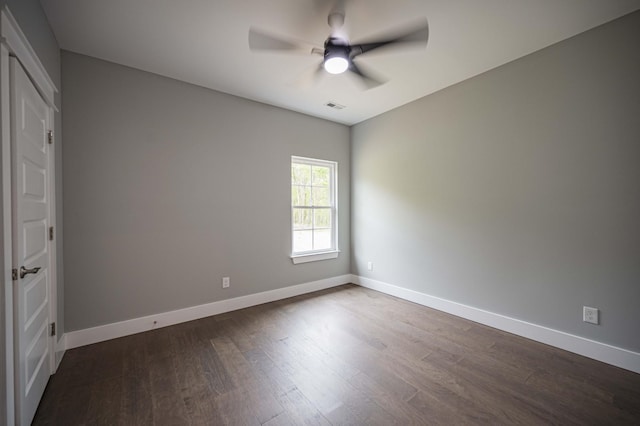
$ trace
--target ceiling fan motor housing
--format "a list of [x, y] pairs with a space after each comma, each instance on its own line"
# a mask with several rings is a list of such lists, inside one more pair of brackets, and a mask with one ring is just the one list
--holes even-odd
[[352, 65], [351, 60], [351, 46], [345, 41], [334, 37], [330, 37], [325, 41], [324, 60], [323, 65], [326, 71], [332, 74], [339, 74], [344, 72]]
[[333, 57], [341, 57], [346, 59], [350, 58], [351, 51], [351, 47], [346, 40], [341, 39], [336, 37], [329, 37], [324, 44], [325, 49], [324, 54], [325, 61]]

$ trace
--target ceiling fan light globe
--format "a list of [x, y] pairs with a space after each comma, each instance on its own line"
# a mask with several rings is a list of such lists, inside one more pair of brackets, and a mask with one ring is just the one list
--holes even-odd
[[329, 58], [324, 61], [324, 67], [326, 71], [332, 74], [340, 74], [344, 72], [348, 69], [349, 65], [348, 60], [342, 57], [337, 56]]

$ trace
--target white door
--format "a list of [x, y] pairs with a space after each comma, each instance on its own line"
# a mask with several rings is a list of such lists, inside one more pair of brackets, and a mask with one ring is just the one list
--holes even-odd
[[11, 89], [11, 130], [13, 233], [13, 267], [17, 269], [17, 278], [14, 282], [14, 328], [16, 420], [19, 425], [30, 425], [51, 373], [52, 340], [49, 336], [50, 312], [50, 280], [48, 228], [49, 224], [49, 146], [47, 141], [50, 110], [31, 82], [20, 64], [15, 58], [11, 58], [10, 67]]

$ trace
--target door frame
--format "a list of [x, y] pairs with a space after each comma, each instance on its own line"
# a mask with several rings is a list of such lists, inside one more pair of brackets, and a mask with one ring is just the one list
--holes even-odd
[[[55, 132], [55, 112], [59, 110], [55, 107], [55, 95], [58, 90], [7, 6], [5, 5], [0, 12], [0, 134], [1, 142], [0, 159], [2, 166], [0, 177], [0, 187], [2, 250], [2, 291], [4, 295], [5, 326], [3, 335], [5, 344], [4, 365], [0, 366], [7, 383], [0, 383], [4, 388], [5, 401], [0, 401], [0, 407], [5, 409], [5, 416], [0, 422], [9, 425], [15, 424], [14, 359], [13, 283], [11, 273], [13, 267], [12, 250], [12, 211], [11, 192], [12, 188], [11, 169], [10, 96], [9, 56], [15, 56], [22, 65], [40, 94], [50, 109], [50, 128]], [[49, 282], [50, 308], [50, 317], [55, 321], [57, 317], [56, 244], [50, 242], [50, 278]], [[50, 149], [49, 158], [49, 216], [51, 225], [55, 224], [55, 149]], [[50, 359], [51, 363], [50, 370], [53, 374], [57, 366], [56, 358], [56, 335], [49, 340], [51, 352]]]

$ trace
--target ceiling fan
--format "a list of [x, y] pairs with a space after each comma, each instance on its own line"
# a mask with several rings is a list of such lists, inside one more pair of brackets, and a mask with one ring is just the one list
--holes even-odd
[[359, 78], [368, 89], [384, 84], [385, 80], [364, 69], [362, 64], [357, 63], [357, 58], [372, 51], [383, 48], [413, 45], [422, 47], [427, 45], [429, 33], [428, 23], [426, 18], [416, 24], [385, 33], [385, 35], [376, 39], [357, 43], [350, 43], [341, 30], [345, 20], [345, 12], [342, 6], [343, 2], [339, 2], [328, 14], [328, 23], [331, 30], [329, 37], [325, 40], [323, 48], [298, 41], [294, 39], [268, 33], [253, 27], [249, 29], [249, 46], [252, 51], [282, 51], [301, 52], [323, 56], [323, 60], [314, 73], [315, 79], [324, 71], [333, 74], [339, 74], [349, 71]]

